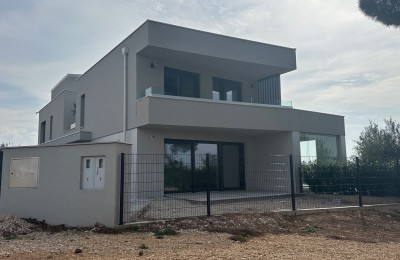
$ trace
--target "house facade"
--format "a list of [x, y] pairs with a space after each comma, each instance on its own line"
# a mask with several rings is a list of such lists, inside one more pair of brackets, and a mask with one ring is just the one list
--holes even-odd
[[[294, 49], [215, 34], [152, 21], [147, 21], [82, 75], [69, 74], [52, 89], [51, 101], [39, 111], [39, 146], [47, 146], [77, 143], [123, 142], [131, 144], [131, 154], [165, 154], [187, 164], [198, 165], [197, 155], [209, 153], [217, 156], [219, 166], [216, 179], [211, 185], [216, 189], [256, 189], [259, 183], [246, 181], [246, 156], [259, 154], [276, 155], [283, 154], [340, 157], [346, 157], [345, 144], [344, 116], [295, 109], [290, 102], [282, 100], [280, 75], [296, 70], [296, 53]], [[192, 182], [178, 185], [170, 181], [174, 176], [169, 174], [167, 165], [160, 172], [164, 192], [191, 191], [202, 190], [201, 183]]]
[[[192, 205], [203, 206], [196, 199], [210, 189], [217, 194], [214, 199], [224, 198], [232, 192], [242, 194], [228, 199], [248, 198], [257, 199], [303, 192], [302, 178], [298, 171], [298, 161], [289, 159], [302, 156], [340, 158], [346, 157], [344, 116], [334, 115], [297, 109], [288, 101], [282, 100], [280, 75], [296, 70], [296, 54], [294, 49], [215, 34], [152, 21], [147, 21], [82, 75], [68, 74], [51, 90], [51, 101], [39, 111], [38, 145], [27, 147], [9, 147], [0, 151], [0, 213], [44, 220], [48, 223], [85, 226], [101, 223], [111, 227], [138, 220], [138, 216], [145, 216], [145, 210], [155, 210], [156, 215], [164, 210], [170, 214], [181, 211], [181, 203], [189, 203], [185, 195], [195, 197]], [[189, 213], [204, 215], [204, 207]]]

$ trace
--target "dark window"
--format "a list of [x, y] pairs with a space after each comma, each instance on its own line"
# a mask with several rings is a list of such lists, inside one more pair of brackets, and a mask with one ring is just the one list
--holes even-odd
[[199, 74], [191, 72], [180, 70], [165, 67], [164, 72], [164, 91], [166, 95], [180, 96], [189, 97], [199, 97]]
[[[245, 189], [244, 167], [243, 144], [237, 143], [213, 142], [189, 140], [179, 140], [167, 139], [165, 142], [164, 189], [164, 193], [196, 191], [203, 191], [207, 189], [207, 180], [210, 190], [238, 189]], [[209, 154], [209, 171], [206, 173], [206, 154]]]
[[102, 168], [103, 168], [103, 159], [99, 159], [99, 166], [97, 167]]
[[84, 127], [85, 117], [85, 95], [81, 95], [80, 106], [80, 127], [82, 128]]
[[44, 143], [46, 139], [45, 140], [46, 125], [46, 121], [44, 121], [41, 123], [40, 130], [40, 143]]
[[216, 100], [236, 101], [240, 102], [241, 100], [241, 83], [236, 81], [229, 80], [218, 78], [213, 78], [213, 99]]
[[50, 124], [49, 139], [52, 140], [53, 138], [53, 116], [50, 116]]

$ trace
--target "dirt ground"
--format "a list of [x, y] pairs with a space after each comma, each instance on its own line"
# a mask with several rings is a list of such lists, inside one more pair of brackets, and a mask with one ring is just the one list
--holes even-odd
[[[112, 230], [100, 226], [89, 228], [67, 228], [60, 226], [50, 226], [40, 223], [31, 224], [19, 219], [6, 217], [0, 218], [0, 259], [195, 259], [400, 259], [400, 206], [388, 208], [371, 208], [310, 212], [303, 214], [270, 213], [266, 214], [230, 215], [181, 219], [172, 221], [141, 224], [118, 230]], [[177, 230], [178, 235], [171, 235]]]

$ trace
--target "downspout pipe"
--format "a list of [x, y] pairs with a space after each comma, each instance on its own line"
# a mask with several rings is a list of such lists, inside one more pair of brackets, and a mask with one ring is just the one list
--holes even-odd
[[126, 142], [127, 140], [126, 136], [127, 124], [127, 100], [128, 80], [128, 66], [127, 62], [128, 54], [129, 51], [127, 47], [123, 47], [122, 49], [122, 53], [124, 57], [124, 80], [123, 103], [123, 141]]

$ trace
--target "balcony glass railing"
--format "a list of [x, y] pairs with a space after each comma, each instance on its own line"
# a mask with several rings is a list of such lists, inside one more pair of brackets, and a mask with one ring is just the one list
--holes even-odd
[[[210, 99], [208, 100], [213, 100], [217, 102], [232, 102], [251, 103], [256, 104], [273, 105], [287, 107], [293, 107], [292, 105], [292, 101], [286, 100], [274, 100], [267, 102], [263, 100], [259, 100], [259, 98], [257, 97], [247, 97], [241, 99], [243, 100], [239, 101], [230, 101]], [[155, 87], [151, 87], [147, 88], [141, 92], [139, 98], [142, 98], [147, 96], [158, 95], [166, 95], [163, 88]], [[203, 99], [208, 99], [206, 98], [200, 97]]]

